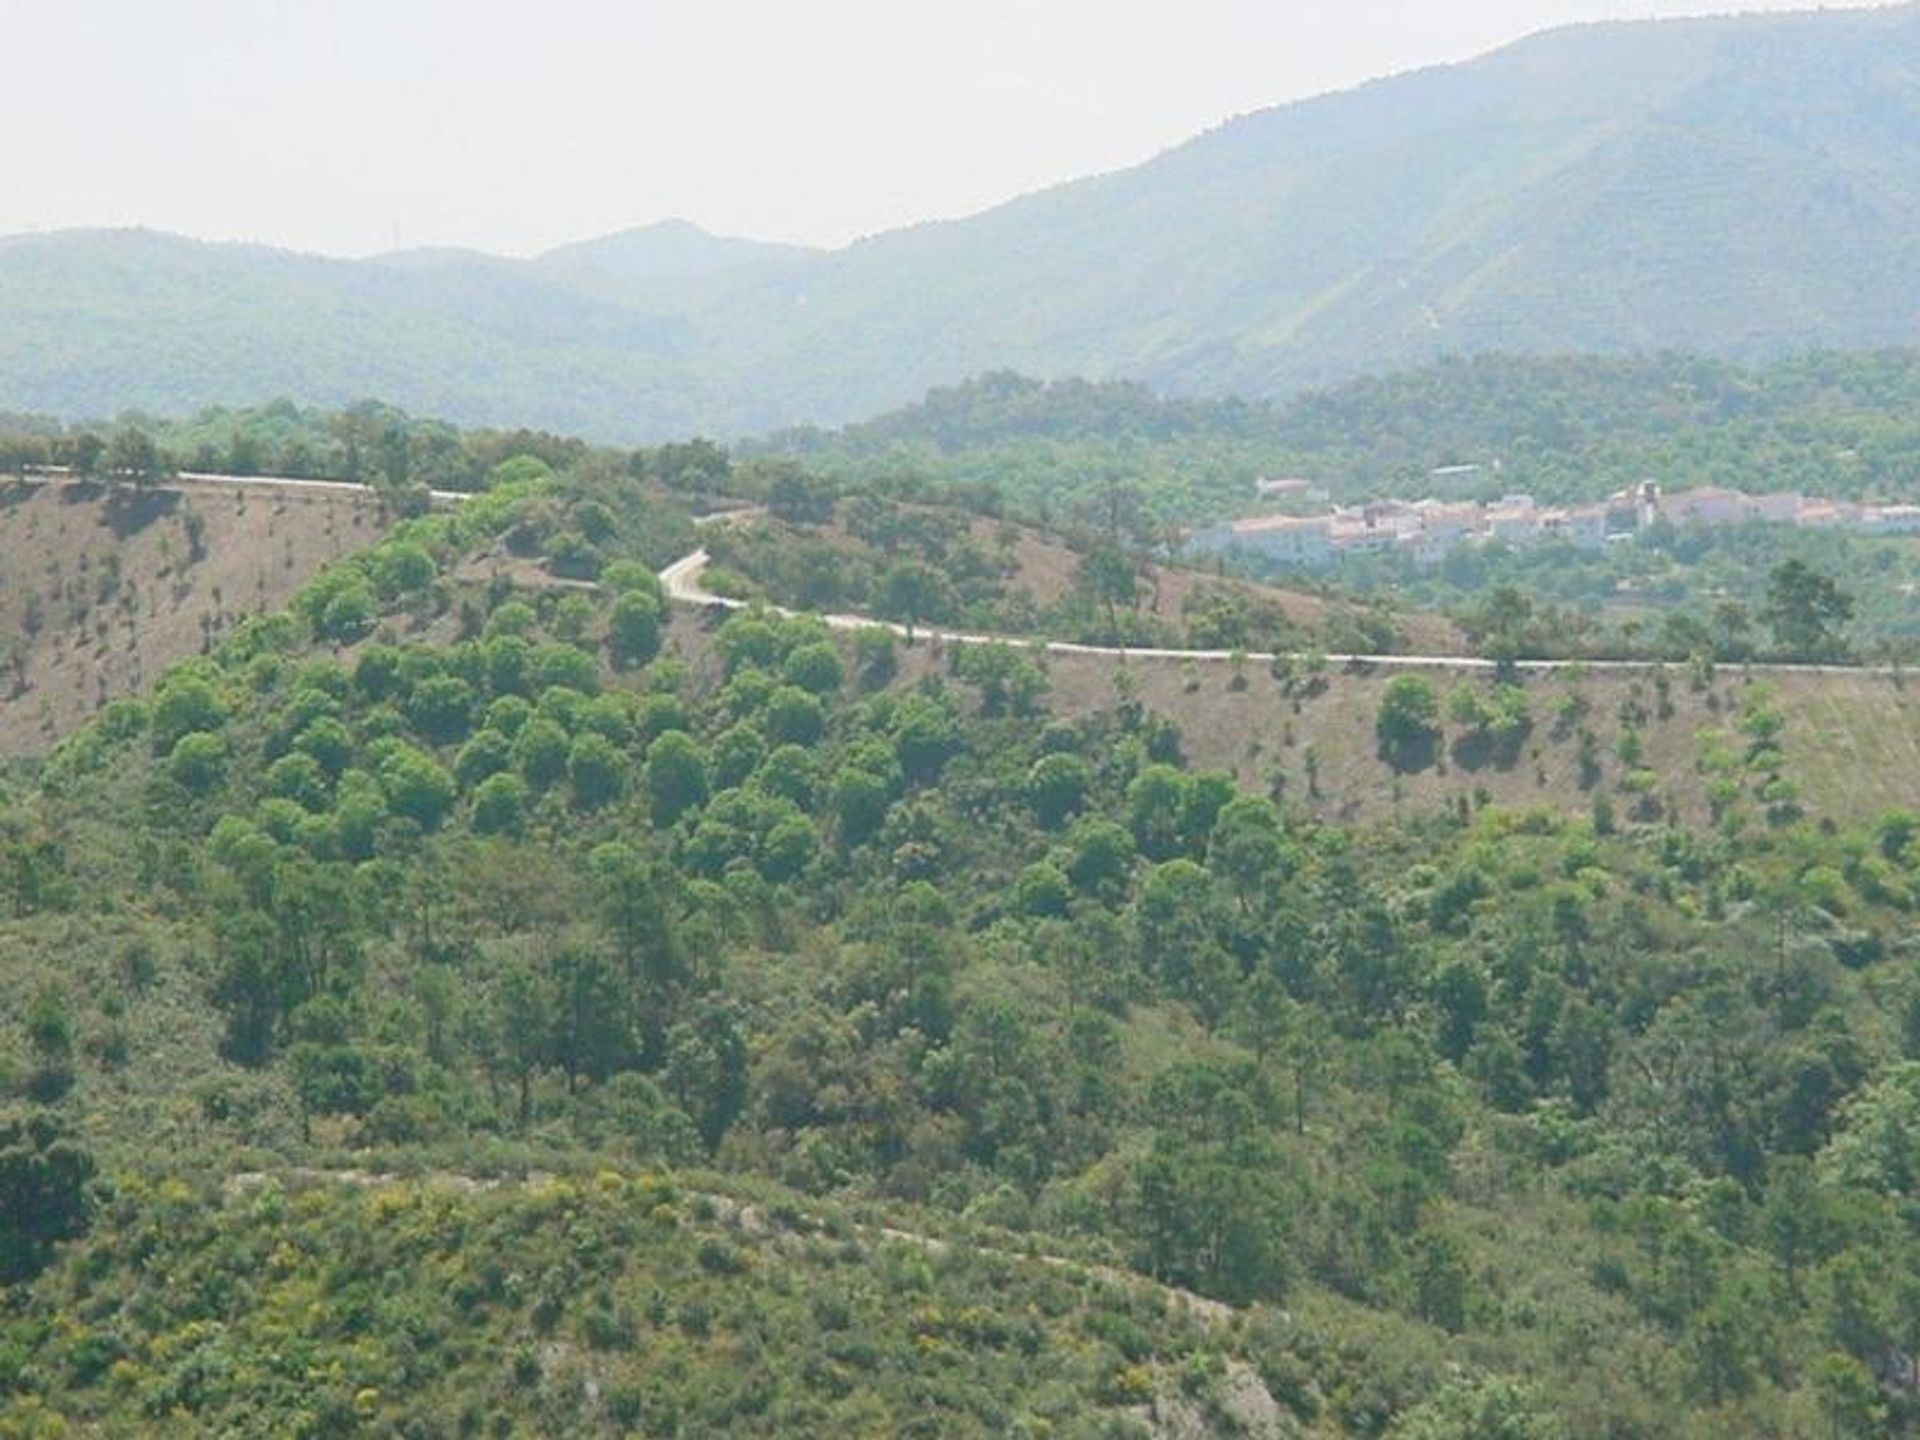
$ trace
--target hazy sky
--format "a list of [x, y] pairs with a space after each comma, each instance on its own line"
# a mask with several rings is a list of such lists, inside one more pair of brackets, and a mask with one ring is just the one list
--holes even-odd
[[[1580, 20], [1697, 12], [1695, 0], [1162, 0], [954, 0], [935, 6], [904, 0], [605, 0], [0, 0], [8, 63], [0, 91], [0, 233], [81, 225], [137, 225], [352, 255], [403, 245], [462, 244], [514, 254], [676, 215], [724, 232], [828, 244], [922, 219], [963, 214], [1055, 181], [1136, 162], [1231, 115], [1426, 64], [1464, 58], [1539, 28]], [[1746, 9], [1805, 9], [1804, 0], [1755, 0]]]

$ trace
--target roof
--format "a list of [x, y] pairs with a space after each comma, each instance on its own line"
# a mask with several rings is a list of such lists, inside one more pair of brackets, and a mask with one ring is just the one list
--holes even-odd
[[1240, 535], [1312, 530], [1325, 531], [1331, 523], [1328, 516], [1297, 517], [1293, 516], [1273, 515], [1246, 518], [1232, 522], [1230, 529], [1233, 534]]

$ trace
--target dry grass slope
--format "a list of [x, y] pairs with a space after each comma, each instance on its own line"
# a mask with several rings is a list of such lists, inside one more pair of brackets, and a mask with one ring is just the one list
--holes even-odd
[[373, 496], [298, 493], [187, 482], [139, 493], [81, 484], [26, 482], [0, 479], [0, 724], [0, 756], [42, 754], [113, 699], [145, 691], [172, 662], [207, 649], [248, 616], [279, 608], [322, 564], [376, 541], [388, 520]]
[[[1443, 721], [1443, 738], [1430, 764], [1402, 774], [1379, 756], [1374, 726], [1383, 691], [1396, 672], [1331, 670], [1317, 684], [1276, 680], [1263, 666], [1247, 665], [1237, 689], [1229, 665], [1129, 660], [1129, 682], [1116, 682], [1120, 664], [1101, 657], [1047, 656], [1052, 706], [1062, 714], [1084, 713], [1116, 704], [1119, 684], [1129, 684], [1141, 703], [1178, 724], [1191, 762], [1230, 769], [1249, 787], [1280, 787], [1287, 799], [1330, 819], [1365, 820], [1485, 798], [1500, 805], [1589, 810], [1596, 794], [1608, 795], [1622, 823], [1674, 813], [1699, 824], [1710, 819], [1711, 752], [1744, 756], [1749, 744], [1740, 719], [1754, 705], [1779, 711], [1784, 769], [1808, 815], [1844, 823], [1868, 820], [1893, 807], [1920, 808], [1920, 676], [1907, 681], [1869, 674], [1765, 676], [1724, 667], [1704, 689], [1695, 687], [1682, 667], [1533, 676], [1524, 681], [1534, 725], [1510, 758], [1476, 754], [1460, 725]], [[1427, 676], [1443, 700], [1460, 686], [1487, 687], [1489, 680], [1436, 670]], [[1758, 817], [1760, 775], [1742, 766], [1740, 807]], [[1658, 777], [1647, 800], [1634, 793], [1630, 773], [1636, 770]], [[1591, 732], [1598, 774], [1582, 766], [1582, 731]], [[1621, 757], [1622, 736], [1632, 730], [1641, 752], [1633, 765]]]

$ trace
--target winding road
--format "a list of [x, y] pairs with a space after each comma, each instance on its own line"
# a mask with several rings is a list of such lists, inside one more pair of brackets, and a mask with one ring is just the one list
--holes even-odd
[[[1221, 663], [1236, 659], [1256, 663], [1303, 658], [1298, 652], [1278, 652], [1111, 646], [1030, 637], [918, 627], [851, 614], [817, 614], [768, 605], [760, 607], [778, 615], [813, 615], [835, 630], [885, 629], [907, 639], [949, 644], [1003, 643], [1042, 653], [1128, 659]], [[666, 566], [658, 575], [670, 601], [697, 608], [752, 609], [753, 602], [712, 593], [701, 582], [712, 556], [702, 546]], [[313, 493], [375, 495], [374, 487], [351, 481], [182, 471], [170, 478], [186, 483]], [[1330, 653], [1322, 657], [1329, 665], [1367, 669], [1433, 669], [1485, 673], [1499, 669], [1498, 662], [1482, 657], [1447, 655]], [[1781, 662], [1739, 662], [1742, 671], [1781, 675], [1861, 675], [1893, 678], [1906, 674], [1909, 667]], [[1592, 659], [1533, 659], [1514, 662], [1510, 668], [1519, 673], [1548, 674], [1571, 669], [1588, 671], [1651, 672], [1669, 661]], [[746, 519], [761, 513], [761, 506], [748, 506], [699, 516], [694, 524], [705, 527]], [[465, 492], [429, 490], [432, 503], [458, 504], [473, 497]], [[62, 467], [37, 467], [26, 477], [71, 482]]]
[[[759, 606], [775, 615], [816, 617], [835, 630], [884, 629], [907, 638], [959, 644], [1002, 643], [1044, 653], [1129, 659], [1214, 662], [1238, 660], [1260, 663], [1302, 658], [1297, 652], [1261, 652], [1228, 650], [1106, 646], [1057, 640], [918, 627], [856, 615], [796, 611], [783, 606]], [[701, 582], [712, 557], [703, 546], [665, 567], [658, 575], [670, 601], [686, 605], [734, 610], [753, 608], [753, 602], [713, 593]], [[1468, 672], [1491, 672], [1501, 667], [1494, 660], [1473, 656], [1333, 653], [1322, 657], [1329, 665], [1389, 669], [1440, 669]], [[1672, 662], [1641, 660], [1538, 659], [1513, 662], [1510, 669], [1520, 673], [1549, 674], [1565, 670], [1627, 672], [1650, 672]], [[1741, 671], [1782, 675], [1862, 675], [1891, 677], [1908, 673], [1908, 666], [1739, 662]], [[737, 511], [704, 518], [710, 523], [738, 517]]]

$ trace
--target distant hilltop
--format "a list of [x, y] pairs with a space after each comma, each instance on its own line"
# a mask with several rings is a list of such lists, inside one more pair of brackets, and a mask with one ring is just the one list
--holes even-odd
[[[1462, 545], [1498, 543], [1517, 549], [1559, 542], [1588, 550], [1632, 538], [1660, 522], [1676, 526], [1721, 527], [1760, 522], [1818, 527], [1844, 527], [1883, 536], [1920, 534], [1920, 505], [1860, 503], [1803, 496], [1796, 492], [1750, 493], [1726, 487], [1701, 487], [1664, 495], [1652, 481], [1592, 504], [1549, 507], [1538, 505], [1530, 494], [1511, 494], [1493, 502], [1381, 499], [1309, 514], [1267, 514], [1230, 521], [1195, 532], [1188, 543], [1195, 552], [1236, 552], [1290, 568], [1323, 569], [1355, 555], [1390, 551], [1430, 565]], [[1290, 489], [1280, 494], [1312, 493]]]
[[84, 415], [258, 403], [281, 393], [330, 406], [373, 395], [460, 423], [536, 426], [622, 444], [845, 423], [988, 370], [1139, 380], [1168, 395], [1272, 396], [1454, 355], [1690, 352], [1736, 360], [1920, 342], [1920, 9], [1904, 8], [1580, 26], [1539, 35], [1466, 64], [1430, 69], [1236, 119], [1135, 168], [1048, 189], [963, 220], [917, 226], [826, 253], [740, 241], [672, 224], [522, 260], [437, 250], [351, 262], [132, 232], [23, 236], [0, 242], [0, 408]]

